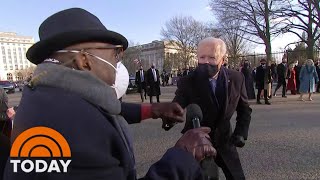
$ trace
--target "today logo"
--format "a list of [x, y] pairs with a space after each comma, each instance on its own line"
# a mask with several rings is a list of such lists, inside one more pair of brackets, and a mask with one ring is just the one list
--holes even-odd
[[55, 130], [47, 127], [34, 127], [29, 129], [28, 129], [19, 135], [15, 140], [12, 146], [10, 154], [10, 162], [13, 166], [13, 172], [20, 172], [22, 171], [26, 173], [34, 172], [39, 173], [50, 172], [65, 173], [68, 171], [68, 167], [71, 162], [71, 153], [69, 145], [65, 138], [61, 134]]

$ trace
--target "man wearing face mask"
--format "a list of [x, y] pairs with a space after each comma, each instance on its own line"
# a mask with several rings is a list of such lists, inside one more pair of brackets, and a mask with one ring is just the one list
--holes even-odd
[[143, 66], [141, 64], [140, 67], [138, 71], [136, 72], [135, 81], [135, 82], [138, 87], [138, 91], [140, 94], [141, 100], [143, 103], [145, 98], [146, 99], [147, 90], [146, 87], [146, 74], [145, 76], [146, 72], [143, 70]]
[[271, 71], [269, 67], [267, 67], [265, 59], [261, 59], [260, 62], [261, 65], [257, 67], [256, 74], [256, 88], [258, 89], [257, 98], [257, 104], [262, 104], [260, 100], [261, 93], [263, 90], [264, 94], [264, 98], [266, 106], [271, 104], [268, 100], [268, 84], [272, 83], [271, 82]]
[[[203, 40], [199, 43], [197, 51], [198, 65], [194, 73], [180, 79], [178, 83], [178, 88], [173, 102], [178, 102], [183, 108], [192, 103], [198, 104], [201, 108], [203, 115], [203, 120], [200, 126], [206, 126], [212, 129], [210, 136], [214, 145], [217, 150], [216, 164], [221, 167], [225, 175], [227, 180], [236, 179], [245, 179], [236, 147], [243, 147], [247, 139], [252, 110], [247, 101], [247, 96], [244, 76], [239, 72], [229, 69], [224, 68], [223, 64], [226, 52], [226, 45], [221, 39], [210, 37]], [[232, 129], [230, 120], [236, 110], [237, 112], [237, 122], [234, 132]], [[192, 123], [186, 122], [183, 133], [192, 128]]]
[[152, 105], [153, 101], [153, 96], [157, 96], [156, 97], [158, 103], [160, 102], [159, 97], [161, 95], [160, 86], [160, 75], [158, 70], [156, 69], [154, 64], [152, 64], [150, 70], [149, 68], [146, 74], [147, 88], [148, 93], [147, 93], [150, 99], [150, 102]]
[[287, 63], [287, 56], [286, 53], [282, 59], [282, 63], [278, 64], [277, 68], [277, 72], [278, 80], [277, 85], [274, 92], [273, 96], [276, 96], [276, 93], [278, 89], [282, 86], [283, 87], [282, 92], [282, 97], [284, 98], [288, 97], [286, 95], [286, 87], [287, 85], [286, 78], [287, 80], [290, 75], [290, 72]]
[[[18, 112], [15, 118], [15, 123], [12, 135], [12, 143], [23, 132], [30, 128], [41, 126], [51, 128], [63, 135], [70, 147], [71, 159], [67, 173], [44, 172], [38, 173], [34, 171], [27, 173], [18, 168], [17, 173], [14, 172], [14, 165], [7, 161], [6, 170], [4, 176], [4, 180], [67, 179], [73, 180], [84, 179], [104, 179], [121, 180], [128, 179], [132, 180], [136, 179], [135, 161], [132, 147], [132, 143], [127, 124], [132, 123], [124, 118], [130, 116], [130, 106], [126, 106], [118, 100], [125, 91], [118, 82], [127, 79], [126, 69], [119, 62], [122, 51], [128, 47], [127, 39], [120, 34], [106, 29], [97, 17], [85, 10], [78, 8], [73, 8], [56, 13], [45, 20], [40, 26], [39, 31], [40, 41], [33, 45], [27, 52], [27, 58], [37, 66], [32, 79], [24, 89]], [[212, 146], [209, 136], [210, 128], [199, 128], [187, 131], [178, 141], [174, 147], [169, 149], [159, 161], [150, 167], [145, 179], [202, 179], [203, 176], [198, 162], [207, 156], [215, 156], [215, 150]], [[149, 105], [143, 114], [157, 118], [162, 116], [159, 110], [160, 106], [153, 106]], [[168, 103], [162, 106], [172, 106]]]

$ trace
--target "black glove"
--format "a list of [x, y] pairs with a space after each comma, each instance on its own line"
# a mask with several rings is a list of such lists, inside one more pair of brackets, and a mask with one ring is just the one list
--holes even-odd
[[240, 148], [244, 147], [245, 143], [244, 137], [239, 135], [234, 135], [231, 137], [231, 141], [233, 145], [234, 144], [236, 147], [240, 147]]

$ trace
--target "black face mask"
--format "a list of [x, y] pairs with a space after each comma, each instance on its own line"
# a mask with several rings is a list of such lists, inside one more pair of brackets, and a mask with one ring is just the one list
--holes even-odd
[[206, 64], [198, 64], [197, 71], [201, 77], [206, 78], [211, 78], [216, 75], [219, 71], [218, 65]]
[[152, 69], [154, 69], [154, 66], [151, 66]]

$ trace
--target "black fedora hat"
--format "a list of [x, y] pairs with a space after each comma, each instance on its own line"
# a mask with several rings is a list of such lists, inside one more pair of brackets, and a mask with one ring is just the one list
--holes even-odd
[[109, 30], [104, 26], [96, 16], [85, 10], [80, 8], [71, 8], [59, 12], [49, 17], [40, 25], [39, 30], [39, 35], [40, 41], [31, 46], [28, 50], [26, 55], [30, 62], [37, 64], [41, 63], [44, 59], [48, 58], [51, 54], [58, 50], [63, 49], [68, 46], [83, 42], [91, 42], [95, 41], [108, 43], [116, 45], [123, 45], [124, 51], [128, 46], [128, 42], [126, 38], [120, 34]]

